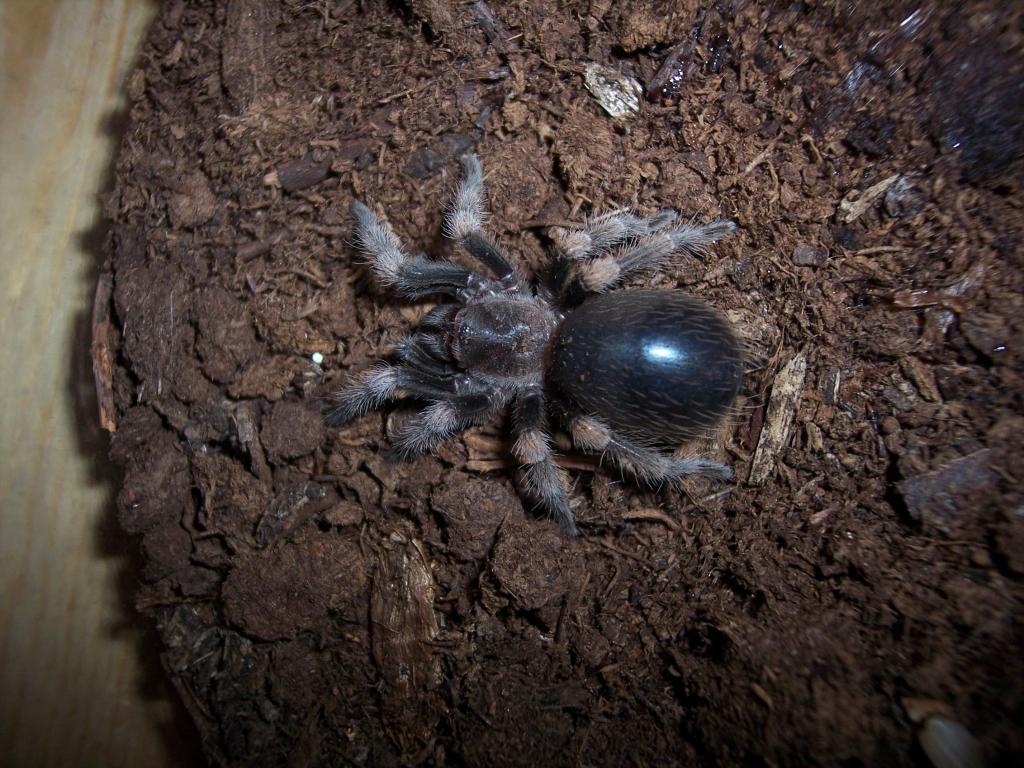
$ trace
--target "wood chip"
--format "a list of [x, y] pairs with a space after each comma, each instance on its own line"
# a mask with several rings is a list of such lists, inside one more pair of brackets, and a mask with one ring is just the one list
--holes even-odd
[[300, 158], [291, 159], [281, 163], [269, 174], [265, 177], [264, 182], [269, 185], [274, 186], [278, 185], [286, 191], [291, 192], [303, 190], [314, 186], [327, 178], [330, 173], [333, 160], [331, 155], [324, 156], [320, 153], [313, 153]]
[[468, 459], [465, 464], [465, 468], [470, 471], [477, 472], [486, 472], [502, 470], [512, 470], [515, 466], [514, 462], [510, 459], [506, 460], [500, 459]]
[[423, 749], [431, 740], [442, 709], [434, 692], [441, 679], [440, 663], [431, 646], [438, 636], [438, 624], [434, 610], [435, 588], [433, 576], [419, 542], [411, 541], [404, 544], [384, 543], [376, 564], [371, 591], [370, 615], [372, 636], [372, 656], [382, 675], [381, 698], [391, 734], [403, 755], [411, 755]]
[[237, 112], [244, 112], [255, 98], [265, 91], [270, 79], [267, 53], [268, 49], [267, 30], [274, 29], [271, 7], [257, 0], [227, 0], [224, 11], [224, 25], [222, 41], [220, 79]]
[[763, 702], [771, 711], [774, 707], [772, 699], [762, 686], [756, 683], [751, 683], [751, 690], [757, 698]]
[[586, 66], [584, 77], [586, 87], [605, 111], [614, 118], [623, 118], [635, 115], [639, 110], [643, 87], [637, 80], [614, 69], [595, 63], [591, 63]]
[[239, 442], [249, 453], [252, 461], [252, 471], [262, 480], [267, 483], [272, 483], [272, 473], [267, 463], [259, 435], [259, 430], [257, 426], [257, 407], [255, 402], [247, 401], [238, 405], [234, 413], [234, 420]]
[[888, 188], [901, 178], [899, 174], [895, 174], [868, 188], [852, 199], [845, 199], [839, 203], [839, 212], [844, 223], [851, 223], [862, 215], [882, 197]]
[[112, 433], [117, 431], [116, 414], [112, 385], [113, 367], [111, 308], [113, 282], [111, 273], [103, 273], [98, 279], [93, 303], [91, 355], [98, 404], [100, 427]]
[[770, 475], [775, 466], [777, 456], [787, 443], [795, 414], [799, 403], [807, 368], [806, 354], [801, 352], [794, 356], [775, 378], [773, 383], [771, 400], [768, 407], [765, 424], [762, 429], [752, 463], [748, 481], [752, 485], [762, 485]]
[[918, 358], [909, 356], [900, 360], [900, 367], [905, 376], [911, 380], [925, 401], [936, 403], [943, 401], [938, 389], [935, 377], [931, 367]]
[[828, 249], [820, 246], [815, 246], [807, 244], [800, 244], [795, 247], [792, 254], [792, 259], [793, 263], [799, 266], [805, 266], [818, 267], [822, 266], [827, 262], [828, 254]]

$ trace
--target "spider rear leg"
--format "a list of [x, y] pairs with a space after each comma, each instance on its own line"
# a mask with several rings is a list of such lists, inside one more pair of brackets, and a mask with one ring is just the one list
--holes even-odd
[[695, 455], [679, 457], [642, 445], [617, 435], [599, 420], [589, 416], [576, 416], [571, 419], [569, 426], [574, 443], [579, 447], [594, 452], [601, 452], [613, 460], [622, 470], [651, 485], [674, 481], [690, 475], [698, 475], [725, 482], [732, 478], [732, 470], [727, 465]]
[[407, 365], [396, 365], [382, 363], [356, 376], [344, 389], [333, 395], [334, 406], [327, 412], [326, 421], [332, 426], [343, 426], [356, 418], [381, 407], [391, 401], [407, 396], [434, 399], [453, 396], [457, 388], [456, 371], [451, 376], [440, 371], [434, 372], [417, 369]]
[[505, 400], [498, 390], [487, 390], [468, 394], [452, 395], [434, 401], [415, 416], [400, 429], [395, 439], [390, 454], [393, 459], [406, 460], [431, 450], [444, 440], [455, 435], [470, 426], [488, 420], [504, 405]]
[[548, 512], [553, 516], [565, 535], [578, 536], [578, 529], [567, 495], [567, 474], [554, 463], [547, 431], [544, 398], [539, 387], [532, 387], [517, 397], [513, 410], [513, 421], [516, 438], [512, 451], [514, 456], [523, 466], [524, 477], [528, 486]]

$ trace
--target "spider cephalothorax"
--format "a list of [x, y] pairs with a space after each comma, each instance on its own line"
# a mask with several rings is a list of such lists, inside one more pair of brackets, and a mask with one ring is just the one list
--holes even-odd
[[705, 226], [681, 225], [674, 211], [661, 211], [644, 218], [622, 210], [595, 217], [582, 229], [556, 231], [555, 283], [535, 291], [483, 232], [484, 189], [481, 165], [475, 154], [464, 158], [464, 175], [446, 220], [445, 231], [489, 271], [489, 276], [454, 263], [406, 255], [393, 231], [361, 202], [352, 202], [356, 239], [379, 280], [412, 299], [441, 294], [455, 299], [429, 312], [417, 332], [397, 346], [395, 363], [383, 363], [364, 373], [337, 394], [329, 419], [337, 426], [399, 397], [415, 397], [429, 404], [398, 433], [394, 449], [405, 456], [423, 452], [469, 426], [488, 420], [511, 402], [513, 409], [514, 455], [521, 464], [528, 487], [568, 534], [576, 533], [575, 518], [568, 500], [566, 475], [554, 462], [548, 431], [549, 415], [565, 425], [578, 448], [600, 452], [640, 480], [656, 483], [696, 474], [724, 480], [732, 476], [728, 466], [697, 456], [680, 457], [657, 449], [693, 436], [715, 424], [729, 409], [740, 386], [742, 360], [736, 338], [725, 320], [700, 300], [678, 291], [641, 289], [613, 291], [624, 277], [654, 269], [673, 253], [699, 250], [733, 231], [733, 222], [719, 221]]

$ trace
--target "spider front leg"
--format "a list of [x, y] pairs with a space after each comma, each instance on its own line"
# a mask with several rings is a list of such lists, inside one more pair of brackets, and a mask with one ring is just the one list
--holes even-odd
[[606, 425], [591, 416], [574, 416], [569, 423], [572, 440], [579, 447], [589, 451], [602, 453], [610, 458], [624, 471], [653, 486], [666, 482], [670, 482], [691, 475], [699, 475], [721, 481], [729, 481], [733, 474], [731, 468], [724, 464], [697, 456], [677, 457], [634, 442], [614, 434]]
[[626, 210], [618, 210], [590, 218], [582, 229], [559, 229], [554, 232], [555, 243], [559, 257], [571, 261], [581, 261], [593, 258], [632, 238], [648, 234], [674, 222], [676, 218], [675, 212], [670, 210], [660, 211], [649, 217], [639, 217]]
[[624, 279], [636, 273], [658, 269], [671, 254], [683, 252], [696, 253], [735, 230], [735, 224], [727, 219], [700, 226], [678, 224], [678, 216], [674, 211], [664, 210], [644, 219], [625, 212], [617, 212], [597, 217], [585, 229], [564, 231], [556, 236], [561, 261], [556, 291], [575, 304], [587, 294], [607, 291]]
[[349, 208], [356, 221], [354, 232], [357, 244], [366, 257], [378, 279], [385, 285], [393, 287], [406, 297], [416, 299], [433, 294], [444, 294], [458, 297], [466, 291], [491, 282], [483, 276], [460, 265], [445, 261], [432, 261], [421, 255], [410, 257], [405, 254], [397, 237], [388, 225], [380, 221], [366, 205], [354, 200]]
[[474, 153], [463, 157], [463, 175], [446, 219], [444, 228], [446, 235], [460, 244], [475, 258], [494, 273], [502, 284], [508, 287], [520, 284], [514, 267], [501, 253], [483, 231], [483, 222], [487, 215], [484, 199], [485, 192], [482, 168], [478, 157]]
[[567, 497], [567, 475], [554, 462], [547, 430], [544, 396], [539, 387], [530, 387], [516, 397], [513, 410], [513, 426], [516, 438], [513, 448], [514, 457], [523, 465], [524, 477], [530, 489], [558, 523], [563, 533], [569, 536], [578, 536], [577, 525]]

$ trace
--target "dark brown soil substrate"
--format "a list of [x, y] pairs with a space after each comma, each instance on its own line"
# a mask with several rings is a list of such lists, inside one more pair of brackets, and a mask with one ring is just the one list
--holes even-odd
[[[133, 106], [112, 196], [112, 324], [98, 322], [97, 357], [125, 480], [118, 503], [122, 527], [142, 538], [141, 607], [160, 627], [166, 669], [193, 716], [212, 764], [245, 766], [382, 765], [922, 765], [916, 718], [935, 710], [967, 726], [992, 764], [1023, 759], [1024, 515], [1022, 123], [1021, 17], [1004, 4], [665, 2], [382, 2], [349, 0], [167, 4], [128, 86]], [[347, 208], [355, 196], [384, 210], [411, 247], [453, 257], [441, 234], [441, 216], [465, 151], [478, 152], [489, 175], [492, 232], [530, 270], [544, 265], [548, 227], [622, 204], [736, 219], [740, 232], [703, 258], [683, 258], [648, 283], [684, 287], [728, 313], [754, 350], [743, 406], [711, 449], [736, 467], [738, 483], [643, 490], [567, 450], [583, 536], [568, 541], [517, 495], [503, 425], [474, 430], [413, 464], [391, 464], [382, 454], [406, 407], [330, 431], [318, 414], [322, 395], [381, 355], [424, 314], [376, 287], [353, 257]], [[613, 120], [583, 83], [590, 62], [632, 76], [648, 89], [638, 114]]]

